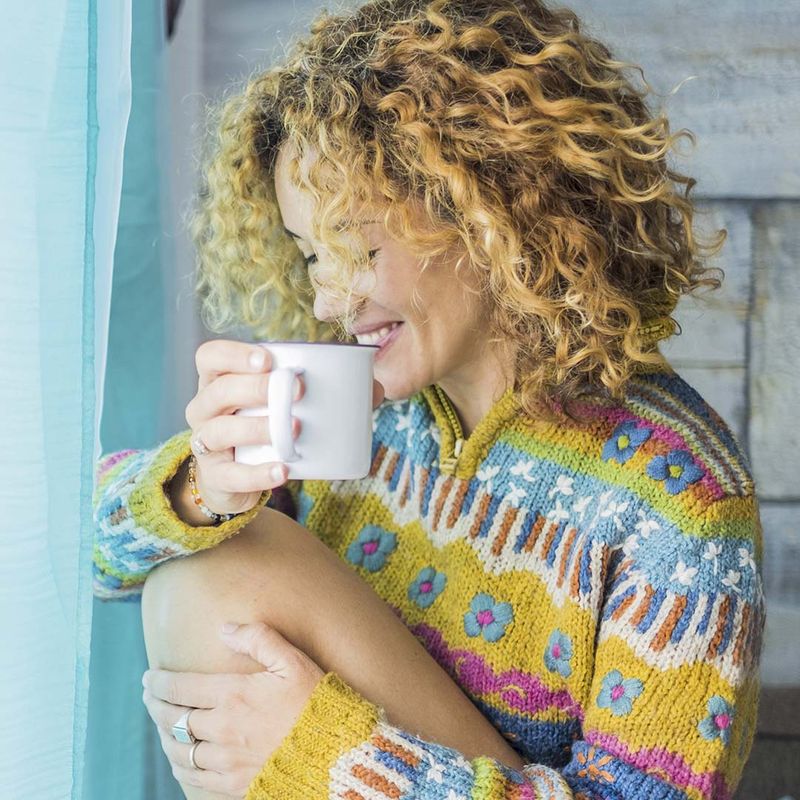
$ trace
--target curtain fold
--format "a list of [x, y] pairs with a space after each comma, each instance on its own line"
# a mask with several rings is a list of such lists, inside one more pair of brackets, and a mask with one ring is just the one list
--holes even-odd
[[[162, 208], [168, 182], [162, 177], [172, 169], [167, 160], [165, 91], [165, 23], [161, 0], [138, 0], [132, 8], [130, 61], [132, 96], [122, 175], [122, 188], [111, 295], [101, 428], [102, 453], [155, 446], [163, 435], [160, 416], [165, 394], [172, 392], [163, 379], [169, 348], [165, 331], [165, 287], [171, 262], [171, 234], [164, 229]], [[142, 702], [141, 675], [147, 668], [139, 602], [128, 603], [95, 601], [92, 621], [91, 670], [85, 773], [84, 800], [182, 800], [183, 794], [173, 777], [156, 732]]]
[[92, 497], [94, 465], [100, 452], [98, 424], [111, 277], [123, 147], [130, 100], [128, 56], [130, 1], [98, 5], [96, 0], [41, 0], [4, 5], [0, 50], [0, 300], [0, 621], [5, 635], [0, 654], [0, 781], [3, 797], [48, 800], [81, 797], [87, 714], [92, 597], [91, 593]]

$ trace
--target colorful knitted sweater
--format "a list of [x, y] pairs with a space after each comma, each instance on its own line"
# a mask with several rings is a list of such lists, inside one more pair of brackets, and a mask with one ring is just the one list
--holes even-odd
[[[764, 619], [761, 577], [762, 535], [752, 480], [742, 451], [725, 423], [679, 375], [665, 370], [635, 377], [622, 404], [588, 402], [579, 408], [581, 421], [556, 424], [526, 419], [508, 391], [485, 416], [454, 458], [458, 428], [446, 399], [429, 387], [403, 402], [385, 402], [375, 411], [372, 472], [358, 481], [309, 481], [292, 484], [298, 519], [366, 579], [523, 758], [526, 767], [518, 772], [486, 756], [473, 759], [392, 725], [383, 711], [330, 671], [317, 686], [298, 721], [249, 788], [248, 800], [435, 798], [445, 800], [731, 798], [753, 741], [758, 695], [758, 664]], [[189, 453], [189, 430], [150, 450], [130, 450], [101, 457], [96, 496], [95, 589], [102, 598], [135, 598], [149, 570], [161, 561], [212, 546], [241, 529], [260, 507], [217, 527], [190, 527], [175, 515], [162, 488]]]

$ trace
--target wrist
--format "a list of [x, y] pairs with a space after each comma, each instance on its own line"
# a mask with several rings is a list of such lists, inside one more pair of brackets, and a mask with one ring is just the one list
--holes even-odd
[[169, 484], [167, 492], [173, 509], [178, 517], [186, 524], [196, 527], [206, 527], [213, 524], [211, 519], [202, 513], [195, 503], [188, 478], [189, 459], [187, 458], [181, 464], [179, 469]]

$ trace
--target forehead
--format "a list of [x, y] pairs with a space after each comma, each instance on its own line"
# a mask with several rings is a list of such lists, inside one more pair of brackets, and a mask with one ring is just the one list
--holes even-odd
[[[292, 180], [292, 162], [297, 161], [301, 176], [306, 175], [316, 156], [314, 151], [307, 152], [298, 160], [298, 152], [294, 144], [287, 142], [280, 146], [275, 163], [275, 190], [284, 227], [301, 238], [311, 242], [312, 237], [310, 224], [315, 208], [313, 194]], [[354, 213], [340, 225], [341, 229], [360, 228], [369, 224], [382, 222], [380, 215], [373, 209], [365, 209], [359, 213]]]

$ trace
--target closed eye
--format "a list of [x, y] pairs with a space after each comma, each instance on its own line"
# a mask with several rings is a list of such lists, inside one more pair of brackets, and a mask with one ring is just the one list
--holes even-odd
[[[309, 266], [313, 263], [317, 263], [318, 260], [316, 254], [312, 254], [305, 259], [306, 266]], [[372, 250], [368, 252], [369, 261], [372, 262], [378, 254], [379, 250], [377, 248], [376, 250]]]

